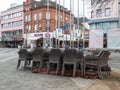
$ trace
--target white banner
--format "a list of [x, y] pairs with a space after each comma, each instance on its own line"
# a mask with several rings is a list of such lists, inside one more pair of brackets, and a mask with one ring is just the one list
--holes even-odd
[[95, 30], [90, 30], [89, 33], [89, 48], [103, 48], [103, 30], [101, 29], [97, 29]]
[[116, 29], [110, 30], [108, 30], [108, 41], [107, 39], [108, 43], [107, 41], [108, 45], [108, 48], [116, 48], [114, 49], [120, 48], [120, 28]]

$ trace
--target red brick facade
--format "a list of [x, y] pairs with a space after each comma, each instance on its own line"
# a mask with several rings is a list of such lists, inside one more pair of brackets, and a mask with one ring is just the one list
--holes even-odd
[[[49, 20], [50, 25], [49, 31], [52, 32], [55, 30], [56, 26], [56, 9], [55, 6], [51, 6], [49, 6], [50, 18], [48, 21], [46, 18], [47, 6], [47, 4], [43, 6], [35, 6], [34, 2], [33, 2], [30, 0], [26, 0], [25, 4], [24, 2], [24, 30], [26, 30], [26, 26], [29, 26], [30, 24], [30, 31], [31, 33], [35, 32], [34, 27], [36, 24], [37, 26], [37, 33], [38, 31], [39, 33], [40, 29], [39, 25], [41, 24], [41, 32], [44, 32], [48, 31], [46, 29], [46, 25]], [[58, 13], [57, 16], [58, 14], [57, 18], [58, 16], [57, 21], [58, 21], [57, 26], [60, 25], [61, 27], [63, 24], [63, 20], [65, 24], [66, 23], [69, 24], [70, 20], [70, 15], [69, 11], [66, 12], [65, 10], [64, 17], [63, 19], [63, 11], [61, 8], [60, 12], [60, 16], [59, 16], [59, 12], [57, 12]], [[26, 16], [29, 15], [30, 15], [30, 19], [29, 21], [25, 21], [26, 20]], [[38, 19], [34, 20], [34, 14], [38, 15], [37, 16], [37, 18]], [[40, 21], [39, 17], [39, 14], [42, 13], [42, 17]], [[39, 1], [35, 1], [38, 3], [43, 3], [44, 0], [41, 1], [43, 2]], [[60, 18], [61, 21], [59, 25], [59, 18]], [[51, 2], [55, 4], [53, 5], [57, 5], [56, 4], [55, 2]], [[59, 6], [58, 9], [57, 11], [59, 10]]]

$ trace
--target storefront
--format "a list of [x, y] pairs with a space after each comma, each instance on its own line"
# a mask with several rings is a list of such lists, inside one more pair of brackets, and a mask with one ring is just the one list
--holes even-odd
[[[27, 45], [29, 48], [31, 44], [34, 44], [35, 47], [39, 45], [44, 48], [49, 47], [53, 47], [53, 33], [51, 32], [42, 32], [38, 33], [32, 33], [24, 34], [25, 40], [27, 40]], [[25, 42], [26, 44], [26, 41]]]

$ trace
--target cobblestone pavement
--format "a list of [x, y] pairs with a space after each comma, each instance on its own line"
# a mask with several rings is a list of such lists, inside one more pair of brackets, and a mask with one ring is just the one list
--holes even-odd
[[29, 70], [21, 70], [23, 69], [16, 70], [17, 61], [18, 57], [17, 53], [18, 51], [18, 49], [12, 49], [0, 48], [0, 73], [1, 71], [0, 76], [0, 90], [85, 90], [96, 81], [95, 79], [91, 80], [93, 79], [86, 79], [77, 77], [77, 78], [57, 76], [55, 75], [50, 75], [37, 73], [33, 73]]

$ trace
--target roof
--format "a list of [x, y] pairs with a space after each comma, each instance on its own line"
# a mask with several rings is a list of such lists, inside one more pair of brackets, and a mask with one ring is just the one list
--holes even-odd
[[[47, 1], [49, 0], [43, 0], [39, 1], [31, 0], [31, 2], [33, 6], [32, 10], [33, 9], [35, 9], [40, 7], [47, 6]], [[54, 2], [50, 0], [49, 1], [49, 6], [51, 6], [55, 8], [56, 8], [56, 2]], [[69, 10], [61, 5], [60, 4], [60, 9], [66, 11], [67, 12], [71, 12]], [[57, 8], [59, 9], [59, 4], [57, 4]]]

